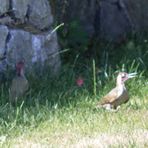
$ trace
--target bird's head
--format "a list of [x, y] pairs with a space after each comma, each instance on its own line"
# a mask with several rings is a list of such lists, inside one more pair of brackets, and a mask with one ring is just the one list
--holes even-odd
[[24, 61], [19, 61], [16, 65], [16, 72], [18, 76], [23, 76], [24, 74]]
[[131, 78], [135, 77], [137, 73], [129, 73], [129, 74], [125, 72], [120, 72], [117, 77], [117, 85], [124, 84], [124, 82]]

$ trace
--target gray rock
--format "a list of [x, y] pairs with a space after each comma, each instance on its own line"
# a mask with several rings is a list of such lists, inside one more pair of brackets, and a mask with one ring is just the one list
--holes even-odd
[[0, 0], [0, 15], [1, 15], [7, 12], [9, 8], [9, 0]]
[[37, 64], [38, 65], [38, 70], [42, 70], [43, 69], [45, 64], [51, 67], [53, 75], [54, 74], [55, 74], [59, 71], [60, 65], [60, 61], [59, 54], [57, 54], [59, 50], [59, 47], [57, 42], [57, 38], [56, 34], [53, 34], [51, 39], [49, 43], [46, 40], [47, 35], [46, 34], [38, 35], [34, 35], [28, 32], [20, 30], [16, 30], [16, 29], [10, 31], [10, 35], [11, 37], [8, 43], [7, 42], [7, 47], [8, 55], [7, 53], [8, 61], [9, 63], [13, 63], [14, 64], [19, 61], [21, 60], [25, 60], [26, 65], [26, 69], [27, 67], [28, 71], [31, 71], [33, 66]]
[[20, 0], [22, 1], [18, 0], [12, 0], [12, 2], [11, 2], [13, 13], [14, 11], [15, 18], [21, 20], [21, 22], [24, 22], [28, 9], [29, 5], [29, 0]]
[[36, 0], [31, 0], [30, 3], [29, 19], [29, 23], [31, 23], [31, 24], [39, 29], [46, 29], [50, 27], [51, 27], [51, 26], [53, 22], [53, 18], [51, 14], [51, 9], [48, 1], [46, 0], [42, 0], [34, 1]]
[[47, 38], [48, 34], [45, 36], [45, 40], [43, 44], [43, 48], [44, 48], [46, 52], [47, 58], [46, 62], [48, 63], [52, 70], [53, 74], [57, 74], [58, 73], [61, 66], [60, 52], [60, 48], [58, 43], [57, 40], [57, 36], [56, 32], [52, 34], [49, 41]]
[[131, 19], [133, 22], [135, 31], [147, 31], [148, 29], [148, 11], [147, 7], [148, 5], [148, 1], [146, 0], [141, 1], [139, 0], [125, 0], [126, 6], [127, 4], [128, 9]]
[[7, 56], [9, 63], [13, 63], [14, 64], [19, 61], [25, 59], [25, 62], [27, 66], [29, 66], [31, 62], [32, 52], [32, 43], [31, 38], [32, 40], [31, 34], [28, 32], [27, 32], [20, 30], [10, 30], [10, 39], [8, 43], [7, 44]]
[[8, 41], [6, 41], [9, 31], [7, 27], [2, 25], [0, 25], [0, 58], [2, 58], [3, 57], [5, 52], [6, 52], [6, 42]]
[[[5, 14], [5, 13], [8, 15], [2, 15], [0, 18], [0, 60], [0, 73], [6, 70], [6, 64], [13, 68], [17, 62], [21, 60], [25, 60], [26, 70], [27, 71], [32, 73], [37, 64], [37, 71], [42, 71], [46, 65], [51, 68], [51, 73], [56, 75], [59, 70], [61, 65], [59, 51], [59, 47], [57, 39], [57, 34], [53, 33], [51, 36], [50, 41], [47, 39], [47, 35], [52, 31], [53, 17], [51, 11], [50, 5], [48, 0], [40, 0], [36, 1], [32, 0], [21, 0], [2, 1], [0, 0], [1, 4], [0, 9], [0, 13]], [[6, 59], [3, 57], [6, 52]], [[10, 7], [9, 5], [8, 1], [10, 3]], [[8, 10], [10, 8], [13, 10]], [[3, 58], [1, 61], [1, 57]]]
[[0, 81], [1, 81], [5, 78], [5, 74], [7, 66], [6, 51], [6, 46], [7, 38], [9, 31], [7, 27], [2, 25], [0, 25]]
[[[50, 5], [48, 0], [40, 0], [36, 1], [32, 0], [12, 0], [10, 4], [12, 8], [13, 9], [8, 11], [13, 13], [11, 13], [9, 14], [12, 20], [13, 19], [14, 19], [11, 24], [9, 23], [9, 27], [10, 26], [16, 27], [17, 25], [21, 25], [22, 28], [27, 26], [28, 25], [30, 26], [29, 28], [33, 29], [35, 28], [39, 30], [49, 29], [51, 26], [53, 22], [53, 17], [51, 13], [51, 10]], [[1, 18], [0, 23], [2, 24], [6, 23], [4, 24], [8, 25], [7, 19], [3, 18]], [[7, 12], [6, 10], [4, 11], [3, 9], [3, 12]], [[4, 7], [5, 6], [1, 7], [4, 8]], [[3, 2], [2, 3], [4, 6]], [[10, 18], [9, 21], [10, 22]]]
[[3, 25], [8, 25], [9, 26], [12, 22], [13, 24], [13, 20], [10, 16], [7, 16], [0, 18], [0, 24]]
[[37, 63], [37, 65], [42, 66], [39, 68], [46, 66], [50, 67], [50, 68], [52, 72], [52, 74], [57, 74], [59, 71], [61, 64], [61, 62], [59, 52], [59, 46], [57, 42], [57, 35], [55, 32], [54, 35], [53, 33], [50, 41], [49, 41], [46, 39], [48, 34], [42, 35], [33, 35], [32, 38], [32, 48], [33, 50], [32, 63]]

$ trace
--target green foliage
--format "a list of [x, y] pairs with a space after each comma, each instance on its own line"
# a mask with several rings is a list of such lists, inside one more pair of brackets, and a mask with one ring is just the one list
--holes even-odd
[[74, 60], [77, 55], [83, 54], [86, 50], [89, 42], [89, 38], [87, 33], [84, 29], [82, 25], [80, 24], [78, 20], [77, 21], [75, 20], [68, 24], [65, 24], [65, 28], [64, 26], [59, 32], [60, 38], [60, 43], [62, 47], [63, 48], [67, 48], [71, 50], [66, 54], [65, 54], [63, 59], [66, 63], [67, 62], [69, 61], [70, 63]]

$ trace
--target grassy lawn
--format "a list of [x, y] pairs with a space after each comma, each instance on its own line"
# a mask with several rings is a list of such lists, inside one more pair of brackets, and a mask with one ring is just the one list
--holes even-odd
[[76, 86], [75, 81], [76, 77], [74, 74], [66, 75], [67, 72], [63, 72], [60, 77], [52, 81], [47, 76], [41, 79], [37, 78], [30, 78], [30, 90], [24, 98], [25, 101], [16, 107], [12, 106], [8, 103], [8, 90], [6, 86], [1, 88], [0, 117], [0, 147], [6, 148], [8, 147], [25, 148], [23, 147], [32, 148], [63, 148], [79, 148], [124, 147], [148, 147], [148, 81], [145, 77], [139, 76], [136, 78], [127, 82], [127, 86], [130, 96], [130, 101], [126, 104], [122, 105], [118, 112], [111, 112], [100, 109], [95, 109], [96, 102], [115, 85], [114, 78], [112, 77], [105, 81], [103, 87], [102, 87], [97, 83], [96, 95], [94, 95], [94, 78], [88, 77], [84, 81], [84, 86], [80, 87]]

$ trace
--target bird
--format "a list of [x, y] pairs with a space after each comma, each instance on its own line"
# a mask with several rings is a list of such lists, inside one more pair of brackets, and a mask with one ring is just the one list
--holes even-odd
[[26, 77], [25, 78], [24, 69], [25, 65], [24, 61], [19, 61], [18, 63], [17, 61], [16, 68], [16, 76], [13, 78], [12, 83], [9, 90], [9, 99], [12, 104], [17, 104], [18, 100], [23, 96], [28, 89], [29, 87], [29, 83]]
[[112, 89], [109, 93], [105, 95], [97, 105], [96, 108], [105, 108], [107, 110], [117, 111], [120, 107], [120, 105], [125, 103], [128, 102], [129, 98], [128, 92], [125, 86], [125, 81], [126, 81], [131, 78], [135, 77], [137, 73], [129, 73], [129, 74], [125, 72], [119, 72], [119, 73], [116, 80], [116, 87]]

